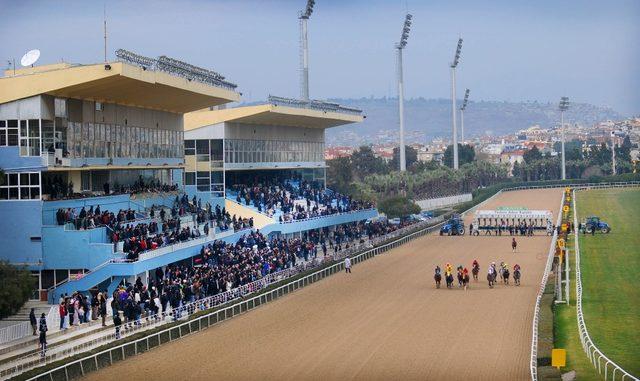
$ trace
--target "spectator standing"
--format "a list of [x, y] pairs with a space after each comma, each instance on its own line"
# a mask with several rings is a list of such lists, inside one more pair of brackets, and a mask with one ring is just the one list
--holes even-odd
[[60, 327], [60, 329], [61, 331], [65, 329], [65, 320], [67, 313], [66, 306], [63, 298], [60, 302], [59, 307]]
[[46, 338], [46, 333], [48, 329], [46, 320], [45, 313], [42, 313], [40, 318], [39, 325], [39, 345], [41, 352], [41, 357], [44, 357], [45, 355], [47, 343]]
[[347, 273], [351, 273], [351, 259], [348, 257], [346, 257], [344, 262], [345, 266], [345, 272]]
[[119, 313], [117, 313], [113, 316], [113, 320], [115, 329], [115, 338], [118, 339], [120, 338], [120, 331], [122, 323]]
[[29, 316], [31, 326], [32, 326], [33, 335], [34, 335], [35, 337], [38, 326], [37, 325], [37, 321], [34, 308], [31, 308]]

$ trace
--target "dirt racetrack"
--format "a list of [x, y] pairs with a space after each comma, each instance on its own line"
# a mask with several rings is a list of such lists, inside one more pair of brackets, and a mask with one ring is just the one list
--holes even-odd
[[[518, 237], [518, 253], [511, 253], [510, 236], [494, 237], [440, 237], [437, 233], [415, 240], [401, 247], [355, 266], [352, 274], [337, 274], [266, 305], [201, 332], [88, 375], [89, 380], [372, 380], [529, 380], [531, 328], [534, 303], [550, 242], [548, 236]], [[481, 207], [488, 210], [499, 206], [525, 206], [531, 209], [549, 209], [556, 215], [561, 195], [561, 189], [506, 192]], [[450, 262], [455, 266], [461, 264], [470, 268], [475, 257], [481, 264], [480, 281], [471, 283], [470, 290], [435, 288], [432, 275], [434, 266]], [[490, 290], [485, 282], [487, 263], [505, 261], [512, 267], [516, 262], [522, 266], [522, 283], [521, 287], [500, 285]]]

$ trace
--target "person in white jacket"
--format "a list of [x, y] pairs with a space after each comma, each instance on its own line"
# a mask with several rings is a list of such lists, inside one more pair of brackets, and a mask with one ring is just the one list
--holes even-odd
[[349, 257], [346, 257], [344, 262], [345, 268], [345, 272], [347, 273], [351, 273], [351, 261]]

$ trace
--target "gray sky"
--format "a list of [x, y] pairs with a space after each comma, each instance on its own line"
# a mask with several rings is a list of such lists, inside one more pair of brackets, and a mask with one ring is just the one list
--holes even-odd
[[[610, 106], [624, 114], [640, 114], [640, 0], [582, 1], [518, 0], [474, 1], [452, 0], [412, 1], [398, 0], [318, 0], [309, 24], [310, 52], [310, 93], [312, 98], [395, 96], [395, 56], [393, 45], [399, 38], [405, 10], [414, 14], [414, 24], [405, 53], [406, 97], [449, 97], [449, 66], [459, 34], [465, 39], [458, 74], [458, 95], [469, 86], [472, 99], [495, 100], [556, 100], [564, 94], [575, 101]], [[246, 101], [264, 100], [268, 93], [296, 98], [299, 94], [298, 11], [304, 8], [306, 0], [286, 1], [112, 1], [107, 2], [110, 60], [116, 48], [124, 48], [150, 56], [167, 55], [218, 71], [237, 84]], [[104, 1], [18, 1], [0, 0], [2, 19], [0, 25], [0, 67], [5, 68], [7, 59], [18, 59], [29, 49], [38, 48], [43, 52], [39, 63], [69, 62], [80, 63], [101, 62], [103, 54], [102, 23]]]

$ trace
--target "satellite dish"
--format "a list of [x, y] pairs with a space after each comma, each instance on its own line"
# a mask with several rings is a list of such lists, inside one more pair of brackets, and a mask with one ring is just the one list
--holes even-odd
[[32, 66], [39, 58], [40, 56], [40, 50], [36, 49], [29, 51], [22, 56], [21, 61], [21, 65], [24, 67]]

